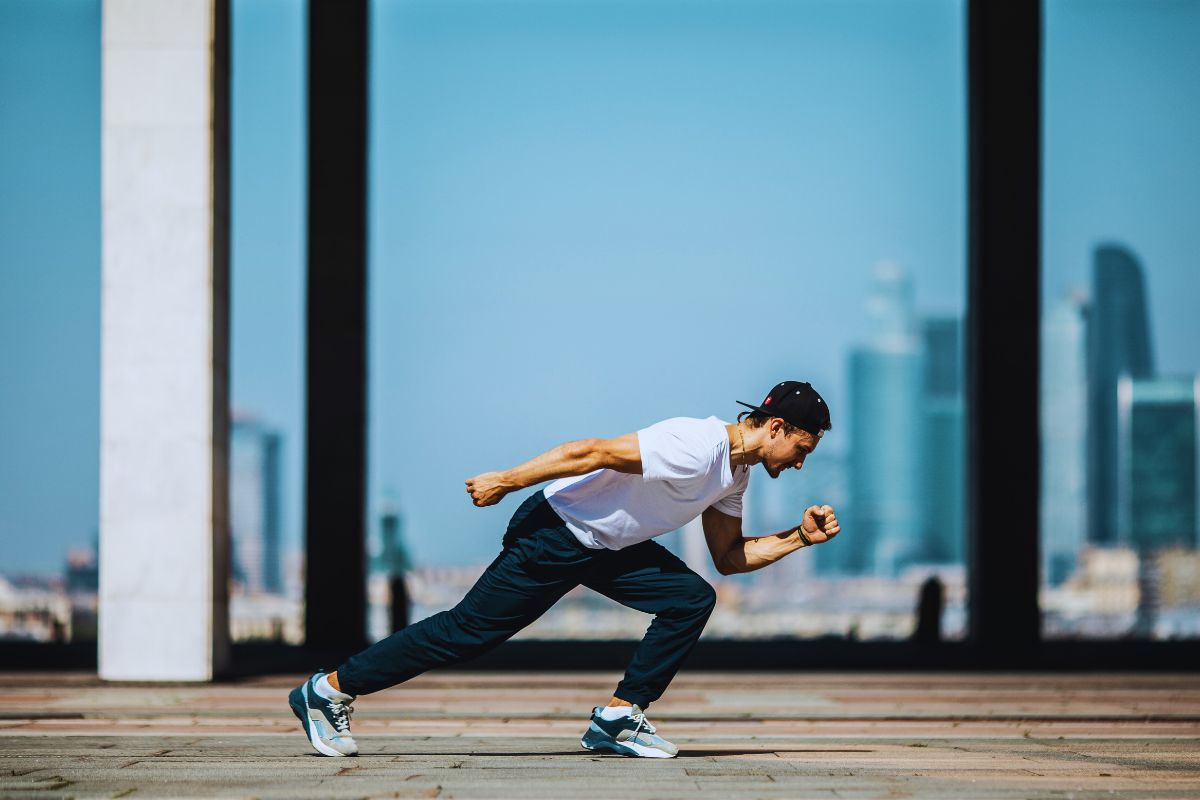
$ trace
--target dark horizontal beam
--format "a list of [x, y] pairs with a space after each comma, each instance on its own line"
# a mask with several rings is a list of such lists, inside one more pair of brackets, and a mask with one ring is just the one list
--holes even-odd
[[[991, 649], [972, 642], [948, 642], [924, 646], [909, 642], [857, 642], [840, 639], [739, 641], [713, 639], [700, 641], [688, 660], [684, 669], [729, 671], [916, 670], [1106, 671], [1110, 670], [1200, 672], [1200, 640], [1159, 642], [1147, 641], [1050, 641], [1002, 660]], [[455, 669], [493, 671], [586, 670], [622, 671], [628, 663], [637, 642], [621, 641], [512, 641]], [[344, 660], [346, 652], [270, 644], [234, 644], [233, 665], [226, 677], [309, 672], [320, 666], [333, 666]], [[95, 671], [96, 645], [87, 643], [53, 644], [2, 642], [0, 646], [0, 671], [24, 670]]]
[[[1011, 658], [997, 657], [995, 649], [972, 642], [947, 642], [925, 645], [908, 642], [860, 642], [841, 639], [744, 641], [712, 639], [699, 642], [685, 663], [684, 671], [821, 671], [825, 670], [1012, 671], [1102, 671], [1107, 670], [1195, 672], [1200, 664], [1200, 640], [1175, 642], [1129, 641], [1046, 641], [1034, 648], [1017, 650]], [[636, 641], [511, 641], [482, 656], [451, 669], [491, 671], [588, 670], [624, 671], [637, 645]], [[313, 652], [300, 648], [247, 644], [234, 646], [236, 676], [311, 671], [314, 665], [338, 665], [345, 654]]]

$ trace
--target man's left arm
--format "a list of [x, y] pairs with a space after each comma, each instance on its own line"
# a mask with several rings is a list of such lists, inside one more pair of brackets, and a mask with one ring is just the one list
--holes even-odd
[[827, 541], [837, 535], [840, 528], [832, 506], [814, 506], [807, 508], [801, 524], [786, 531], [758, 537], [742, 537], [741, 517], [730, 516], [711, 506], [702, 513], [702, 521], [706, 540], [718, 572], [723, 575], [728, 575], [753, 571], [779, 560], [795, 550]]

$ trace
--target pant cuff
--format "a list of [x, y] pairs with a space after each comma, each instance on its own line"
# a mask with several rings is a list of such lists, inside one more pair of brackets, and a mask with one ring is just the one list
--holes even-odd
[[341, 691], [345, 694], [357, 697], [357, 696], [368, 693], [358, 689], [352, 670], [348, 669], [345, 664], [337, 668], [338, 683]]

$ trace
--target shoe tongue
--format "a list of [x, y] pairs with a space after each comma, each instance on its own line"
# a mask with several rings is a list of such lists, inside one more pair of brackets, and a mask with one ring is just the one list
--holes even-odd
[[639, 714], [644, 714], [643, 710], [636, 704], [633, 704], [631, 708], [631, 716], [635, 716]]

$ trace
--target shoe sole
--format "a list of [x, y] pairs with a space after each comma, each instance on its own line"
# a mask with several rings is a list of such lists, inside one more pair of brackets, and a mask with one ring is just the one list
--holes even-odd
[[307, 681], [303, 686], [293, 689], [289, 696], [289, 706], [300, 721], [304, 732], [313, 748], [321, 755], [333, 757], [348, 757], [349, 754], [342, 753], [323, 743], [320, 739], [308, 715], [308, 686]]
[[673, 758], [676, 756], [657, 749], [646, 747], [635, 742], [620, 743], [613, 740], [597, 740], [590, 743], [583, 737], [579, 742], [583, 748], [590, 751], [604, 750], [628, 757], [663, 758]]

